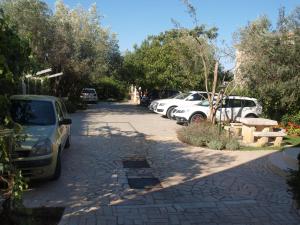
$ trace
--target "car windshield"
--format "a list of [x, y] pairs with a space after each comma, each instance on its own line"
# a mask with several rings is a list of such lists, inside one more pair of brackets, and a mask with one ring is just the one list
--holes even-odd
[[22, 125], [43, 125], [41, 126], [50, 125], [54, 125], [56, 121], [55, 119], [55, 115], [53, 105], [52, 103], [48, 101], [36, 100], [12, 100], [11, 109], [12, 110], [10, 110], [13, 121]]
[[95, 90], [93, 89], [85, 89], [81, 91], [83, 92], [82, 93], [94, 94], [95, 92]]
[[174, 96], [174, 99], [184, 99], [190, 95], [190, 93], [182, 93], [178, 94], [175, 98]]
[[172, 95], [168, 98], [171, 99], [176, 98], [183, 93], [177, 93]]

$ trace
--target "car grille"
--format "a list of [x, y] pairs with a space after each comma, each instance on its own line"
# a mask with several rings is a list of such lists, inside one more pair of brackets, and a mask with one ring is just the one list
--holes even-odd
[[41, 167], [46, 166], [51, 164], [52, 160], [52, 158], [48, 158], [46, 159], [37, 160], [23, 161], [15, 161], [14, 164], [15, 164], [17, 168], [26, 168]]
[[21, 158], [25, 158], [30, 156], [30, 152], [32, 151], [28, 150], [15, 150], [17, 151], [13, 151], [11, 155], [12, 158], [14, 159]]

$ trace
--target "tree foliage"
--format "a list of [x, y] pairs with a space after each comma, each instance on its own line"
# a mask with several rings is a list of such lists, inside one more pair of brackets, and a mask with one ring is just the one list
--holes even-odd
[[239, 55], [239, 59], [240, 63], [237, 75], [244, 84], [245, 87], [251, 95], [260, 99], [262, 103], [266, 115], [275, 119], [280, 119], [283, 114], [295, 112], [300, 110], [300, 45], [300, 6], [287, 16], [285, 14], [284, 9], [280, 9], [279, 17], [277, 27], [273, 28], [268, 18], [262, 17], [250, 23], [239, 31], [236, 36], [236, 45]]
[[59, 96], [79, 96], [79, 92], [82, 87], [91, 85], [92, 81], [105, 76], [116, 76], [121, 67], [122, 59], [120, 55], [118, 44], [116, 37], [109, 29], [105, 28], [101, 25], [101, 16], [98, 14], [96, 4], [92, 5], [88, 11], [79, 6], [73, 9], [68, 8], [61, 0], [57, 0], [54, 12], [49, 9], [46, 3], [40, 0], [3, 0], [2, 6], [10, 19], [10, 26], [17, 27], [19, 36], [27, 40], [32, 50], [32, 72], [51, 67], [53, 72], [63, 72], [64, 76], [54, 79], [50, 81], [50, 93]]
[[0, 95], [9, 94], [13, 93], [16, 89], [17, 82], [19, 77], [23, 74], [24, 70], [28, 69], [29, 63], [29, 58], [30, 50], [27, 42], [22, 39], [18, 36], [15, 28], [9, 26], [9, 19], [4, 13], [2, 9], [0, 9]]
[[[134, 51], [125, 53], [124, 62], [123, 77], [143, 88], [148, 89], [158, 88], [159, 89], [176, 89], [181, 90], [202, 89], [204, 88], [203, 84], [203, 65], [199, 55], [195, 54], [195, 50], [197, 47], [193, 40], [187, 38], [186, 33], [192, 32], [191, 30], [183, 29], [173, 29], [157, 35], [150, 36], [144, 40], [140, 46], [135, 46]], [[209, 50], [214, 51], [211, 47]]]

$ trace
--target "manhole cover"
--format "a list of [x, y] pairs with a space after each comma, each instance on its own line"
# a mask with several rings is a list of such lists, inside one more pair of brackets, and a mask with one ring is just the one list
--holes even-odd
[[126, 168], [150, 168], [149, 164], [148, 163], [145, 159], [141, 160], [123, 160], [123, 167]]
[[128, 178], [128, 183], [130, 187], [130, 188], [135, 189], [145, 189], [160, 188], [162, 187], [160, 183], [159, 179], [155, 178]]

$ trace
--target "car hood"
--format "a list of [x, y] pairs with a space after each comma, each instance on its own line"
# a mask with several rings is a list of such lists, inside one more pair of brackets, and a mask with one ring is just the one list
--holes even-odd
[[21, 148], [24, 149], [31, 149], [38, 141], [46, 139], [51, 139], [52, 136], [55, 130], [55, 125], [50, 125], [52, 126], [23, 126], [23, 129], [21, 134], [24, 135], [24, 139], [21, 142]]

